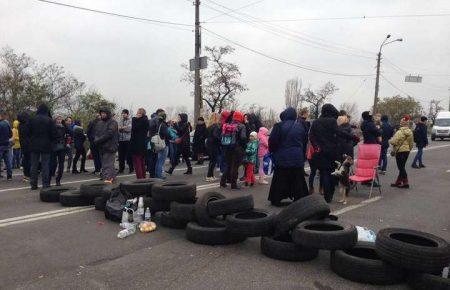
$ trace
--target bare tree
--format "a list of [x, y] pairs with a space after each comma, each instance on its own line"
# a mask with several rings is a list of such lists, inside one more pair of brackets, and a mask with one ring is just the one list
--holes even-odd
[[444, 109], [442, 106], [440, 106], [441, 101], [439, 100], [432, 99], [430, 102], [429, 110], [428, 115], [433, 125], [434, 125], [437, 114]]
[[330, 82], [325, 83], [319, 90], [313, 91], [309, 88], [306, 89], [304, 95], [304, 101], [309, 104], [310, 104], [310, 110], [312, 114], [312, 115], [316, 120], [319, 116], [322, 105], [339, 89], [332, 83]]
[[391, 97], [384, 98], [379, 102], [377, 108], [380, 113], [388, 116], [392, 124], [398, 125], [401, 119], [406, 115], [410, 115], [413, 119], [417, 118], [421, 116], [423, 111], [420, 102], [410, 96], [406, 97], [402, 97], [399, 95]]
[[302, 83], [301, 79], [297, 78], [293, 78], [295, 79], [291, 79], [286, 82], [285, 95], [285, 103], [286, 107], [292, 107], [298, 111], [303, 105], [304, 98], [301, 93], [302, 87]]
[[[240, 82], [241, 72], [236, 64], [224, 61], [224, 57], [234, 52], [234, 48], [230, 46], [225, 46], [223, 47], [206, 47], [205, 50], [208, 56], [209, 64], [207, 71], [202, 76], [202, 98], [209, 108], [211, 112], [220, 112], [234, 102], [236, 95], [249, 89], [245, 85]], [[188, 70], [183, 76], [181, 80], [194, 84], [194, 77], [192, 72], [189, 72], [189, 67], [183, 63], [182, 67]]]
[[347, 115], [354, 121], [360, 120], [359, 119], [359, 112], [357, 103], [355, 102], [349, 103], [351, 102], [345, 102], [340, 105], [339, 109], [342, 110], [346, 111]]

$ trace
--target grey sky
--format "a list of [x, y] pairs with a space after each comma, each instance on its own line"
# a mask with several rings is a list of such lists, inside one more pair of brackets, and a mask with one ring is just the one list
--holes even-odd
[[[44, 63], [56, 63], [63, 66], [80, 80], [98, 89], [111, 99], [126, 107], [144, 107], [149, 110], [161, 107], [183, 105], [193, 107], [193, 99], [189, 94], [191, 89], [188, 84], [179, 82], [183, 71], [179, 64], [192, 58], [194, 37], [191, 31], [170, 29], [165, 26], [155, 25], [45, 4], [34, 0], [0, 0], [0, 48], [8, 45], [18, 52], [23, 52]], [[401, 18], [382, 18], [359, 20], [337, 20], [281, 22], [267, 24], [286, 27], [302, 34], [308, 43], [326, 41], [340, 47], [327, 48], [343, 53], [351, 53], [370, 57], [364, 58], [332, 53], [300, 44], [298, 38], [294, 41], [285, 38], [293, 37], [284, 32], [282, 37], [257, 29], [251, 25], [243, 23], [206, 23], [204, 27], [241, 44], [273, 56], [299, 64], [329, 71], [350, 74], [375, 74], [376, 52], [386, 34], [391, 33], [393, 39], [400, 37], [405, 41], [391, 44], [383, 48], [384, 56], [402, 69], [414, 74], [423, 74], [423, 84], [403, 83], [405, 73], [383, 59], [382, 70], [385, 77], [400, 89], [420, 99], [425, 107], [431, 98], [444, 99], [443, 103], [447, 108], [450, 82], [450, 16], [444, 17]], [[330, 100], [337, 105], [343, 102], [357, 102], [360, 110], [368, 108], [373, 103], [374, 77], [346, 77], [322, 74], [298, 69], [266, 58], [236, 46], [236, 53], [231, 59], [239, 65], [249, 90], [240, 96], [240, 104], [257, 103], [269, 106], [279, 111], [284, 107], [284, 87], [287, 79], [297, 77], [302, 78], [304, 87], [310, 86], [315, 88], [328, 81], [334, 82], [341, 90]], [[423, 14], [450, 13], [450, 2], [446, 0], [423, 1], [417, 0], [370, 1], [366, 0], [266, 0], [239, 11], [263, 19], [287, 19], [373, 15]], [[64, 3], [135, 16], [185, 23], [193, 23], [194, 9], [190, 0], [132, 0], [128, 1], [110, 0], [56, 0]], [[226, 11], [208, 0], [204, 0], [201, 15], [202, 21], [219, 13], [210, 9], [206, 5]], [[223, 45], [227, 43], [203, 31], [203, 46]], [[381, 78], [380, 97], [401, 93]], [[256, 1], [248, 0], [213, 1], [234, 9]], [[211, 20], [217, 22], [237, 20], [225, 15]], [[343, 45], [359, 49], [351, 51], [341, 47]]]

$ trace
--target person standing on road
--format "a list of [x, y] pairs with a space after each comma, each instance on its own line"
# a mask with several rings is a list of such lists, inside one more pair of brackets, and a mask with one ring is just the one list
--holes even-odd
[[164, 148], [157, 151], [157, 160], [155, 170], [155, 176], [156, 178], [165, 179], [163, 175], [164, 167], [165, 162], [167, 158], [169, 149], [169, 139], [170, 139], [168, 131], [168, 126], [166, 122], [166, 118], [167, 118], [166, 114], [163, 110], [158, 116], [158, 125], [157, 123], [158, 129], [157, 134], [159, 134], [159, 137], [165, 142], [165, 146]]
[[269, 183], [264, 179], [266, 178], [264, 170], [264, 158], [269, 152], [268, 133], [268, 129], [264, 127], [259, 128], [258, 136], [257, 134], [259, 144], [258, 147], [258, 151], [259, 167], [258, 171], [259, 175], [259, 184], [267, 185]]
[[[7, 181], [12, 180], [12, 171], [11, 144], [13, 135], [11, 127], [9, 123], [6, 119], [6, 114], [4, 110], [0, 110], [0, 164], [2, 159], [6, 165], [7, 173]], [[0, 176], [1, 174], [1, 170], [3, 170], [2, 166], [0, 165]]]
[[381, 146], [381, 153], [379, 165], [381, 170], [380, 174], [384, 175], [386, 172], [388, 162], [387, 151], [389, 147], [389, 140], [393, 137], [394, 133], [394, 131], [392, 127], [389, 122], [388, 116], [384, 114], [381, 118], [382, 141]]
[[62, 122], [63, 121], [62, 117], [58, 115], [55, 118], [56, 133], [55, 137], [55, 141], [53, 145], [51, 157], [51, 176], [54, 176], [56, 173], [56, 169], [58, 169], [58, 172], [56, 176], [56, 186], [60, 186], [64, 170], [64, 164], [66, 152], [66, 129]]
[[12, 131], [13, 135], [12, 140], [13, 138], [13, 147], [12, 145], [13, 153], [13, 157], [12, 168], [15, 169], [19, 169], [21, 165], [21, 150], [19, 132], [18, 133], [19, 121], [14, 119], [13, 123], [13, 127]]
[[308, 136], [311, 125], [310, 121], [308, 120], [309, 118], [309, 109], [305, 107], [306, 108], [302, 108], [299, 113], [298, 122], [303, 128], [306, 134], [307, 134], [303, 148], [305, 159], [306, 157], [307, 146], [309, 141], [309, 140]]
[[177, 164], [177, 144], [176, 144], [178, 137], [179, 137], [177, 132], [174, 127], [175, 123], [175, 122], [171, 120], [171, 121], [168, 122], [169, 145], [169, 155], [170, 163], [171, 167], [175, 167]]
[[[192, 168], [190, 160], [191, 150], [190, 139], [191, 125], [188, 121], [188, 115], [184, 113], [179, 114], [179, 119], [177, 123], [174, 128], [178, 133], [179, 138], [178, 139], [177, 158], [176, 156], [177, 164], [181, 155], [187, 166], [187, 171], [183, 174], [188, 175], [192, 175]], [[168, 174], [172, 174], [178, 164], [174, 165], [170, 166], [172, 167], [167, 171]]]
[[[412, 164], [412, 168], [425, 168], [425, 165], [423, 163], [423, 149], [428, 146], [427, 128], [426, 124], [428, 120], [426, 116], [422, 116], [419, 122], [417, 122], [416, 127], [414, 131], [414, 142], [416, 143], [416, 147], [418, 148], [417, 152]], [[417, 162], [419, 163], [417, 166]]]
[[362, 113], [362, 117], [363, 121], [362, 120], [361, 128], [363, 135], [363, 140], [364, 144], [380, 144], [381, 142], [381, 137], [382, 133], [381, 129], [377, 128], [377, 127], [372, 116], [369, 111], [366, 111]]
[[304, 169], [304, 164], [305, 158], [303, 154], [306, 135], [305, 129], [297, 120], [297, 114], [295, 108], [289, 107], [280, 114], [281, 122], [277, 123], [273, 128], [269, 138], [269, 149], [272, 154], [272, 159], [274, 166], [274, 173], [270, 189], [268, 200], [275, 206], [281, 206], [281, 200], [288, 198], [293, 199], [294, 201], [308, 195], [308, 189], [305, 178]]
[[245, 186], [253, 186], [256, 181], [255, 175], [254, 174], [257, 157], [258, 149], [258, 140], [257, 133], [253, 131], [254, 132], [251, 132], [249, 137], [249, 141], [247, 144], [245, 151], [245, 159], [246, 163], [245, 167], [246, 173]]
[[87, 136], [89, 143], [89, 149], [90, 149], [94, 164], [94, 171], [91, 173], [94, 174], [94, 175], [101, 172], [101, 162], [100, 155], [96, 146], [94, 142], [95, 138], [95, 130], [97, 123], [101, 121], [101, 115], [97, 114], [95, 119], [91, 120], [88, 125], [87, 130]]
[[208, 152], [209, 158], [209, 162], [207, 175], [206, 180], [208, 182], [212, 182], [216, 180], [214, 176], [214, 171], [217, 164], [218, 159], [220, 152], [221, 131], [220, 122], [220, 117], [218, 113], [212, 113], [210, 117], [209, 124], [207, 131], [206, 148]]
[[119, 124], [119, 148], [118, 152], [119, 158], [119, 174], [123, 174], [125, 167], [125, 161], [127, 162], [129, 169], [129, 173], [133, 173], [133, 165], [132, 158], [130, 152], [130, 142], [132, 126], [132, 121], [130, 120], [129, 111], [125, 108], [122, 112], [122, 119]]
[[161, 114], [165, 114], [165, 111], [162, 109], [157, 109], [156, 112], [151, 115], [151, 119], [149, 121], [149, 140], [147, 148], [147, 156], [146, 160], [147, 166], [147, 171], [148, 171], [151, 178], [155, 178], [156, 176], [156, 167], [158, 156], [157, 152], [152, 147], [152, 143], [150, 142], [151, 138], [157, 134], [158, 133], [159, 123], [159, 115]]
[[19, 133], [19, 138], [21, 149], [22, 157], [23, 179], [24, 182], [29, 182], [30, 176], [30, 143], [29, 145], [30, 138], [28, 129], [30, 117], [28, 112], [23, 112], [18, 115], [19, 127], [18, 129]]
[[193, 139], [193, 151], [195, 155], [197, 158], [197, 165], [202, 165], [203, 163], [203, 158], [206, 150], [205, 146], [205, 142], [207, 137], [207, 130], [205, 122], [203, 117], [199, 117], [197, 121]]
[[46, 188], [50, 187], [50, 156], [56, 140], [56, 127], [55, 122], [51, 119], [48, 107], [44, 104], [41, 104], [36, 111], [36, 115], [31, 118], [29, 124], [30, 147], [31, 157], [31, 177], [30, 182], [32, 190], [36, 190], [38, 186], [38, 167], [41, 163], [42, 187]]
[[[84, 145], [86, 139], [81, 122], [77, 119], [74, 123], [73, 134], [73, 140], [74, 148], [76, 152], [73, 161], [72, 174], [76, 174], [88, 172], [85, 168], [86, 156], [86, 151]], [[81, 155], [81, 160], [80, 171], [77, 170], [77, 164], [80, 157]]]
[[105, 183], [111, 184], [115, 181], [116, 177], [115, 162], [116, 155], [118, 148], [118, 140], [119, 136], [118, 127], [118, 123], [113, 119], [111, 115], [111, 111], [107, 108], [103, 108], [99, 110], [101, 116], [101, 120], [96, 125], [95, 132], [95, 136], [94, 143], [98, 149], [100, 154], [102, 167], [102, 178]]
[[147, 151], [149, 124], [145, 109], [139, 108], [137, 111], [136, 116], [132, 118], [131, 132], [130, 143], [130, 150], [137, 179], [142, 179], [146, 178], [145, 158]]
[[66, 118], [64, 123], [66, 127], [66, 135], [67, 133], [66, 140], [67, 144], [66, 145], [67, 165], [67, 172], [70, 172], [72, 167], [73, 155], [73, 128], [74, 126], [72, 118], [70, 116]]
[[389, 142], [393, 147], [393, 151], [395, 154], [396, 161], [399, 172], [399, 174], [395, 183], [391, 184], [392, 187], [405, 188], [409, 188], [409, 185], [407, 173], [405, 167], [409, 154], [413, 147], [414, 138], [413, 137], [413, 133], [409, 127], [410, 116], [406, 115], [400, 122], [400, 127]]

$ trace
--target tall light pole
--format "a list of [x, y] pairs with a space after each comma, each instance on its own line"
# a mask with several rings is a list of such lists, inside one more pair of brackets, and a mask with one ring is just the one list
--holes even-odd
[[380, 44], [379, 52], [377, 56], [377, 70], [376, 77], [375, 92], [373, 109], [373, 113], [374, 115], [377, 111], [377, 110], [379, 88], [380, 66], [381, 62], [381, 53], [383, 46], [387, 45], [394, 42], [400, 41], [400, 42], [404, 40], [401, 38], [400, 38], [390, 41], [387, 40], [392, 36], [389, 34], [388, 34], [381, 45]]
[[195, 64], [194, 97], [194, 118], [193, 123], [196, 124], [197, 120], [200, 115], [200, 111], [202, 107], [201, 85], [200, 66], [201, 43], [200, 24], [200, 0], [195, 0], [195, 61], [194, 59]]

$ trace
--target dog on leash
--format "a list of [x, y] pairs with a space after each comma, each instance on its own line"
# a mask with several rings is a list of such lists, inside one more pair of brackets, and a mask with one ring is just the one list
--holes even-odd
[[335, 162], [337, 166], [335, 170], [332, 174], [332, 176], [334, 176], [338, 178], [339, 182], [339, 191], [341, 192], [342, 198], [339, 202], [345, 204], [343, 205], [347, 204], [347, 201], [348, 193], [350, 189], [350, 182], [349, 177], [350, 169], [354, 162], [352, 157], [347, 155], [343, 155], [344, 159], [342, 163], [338, 161], [335, 161]]

